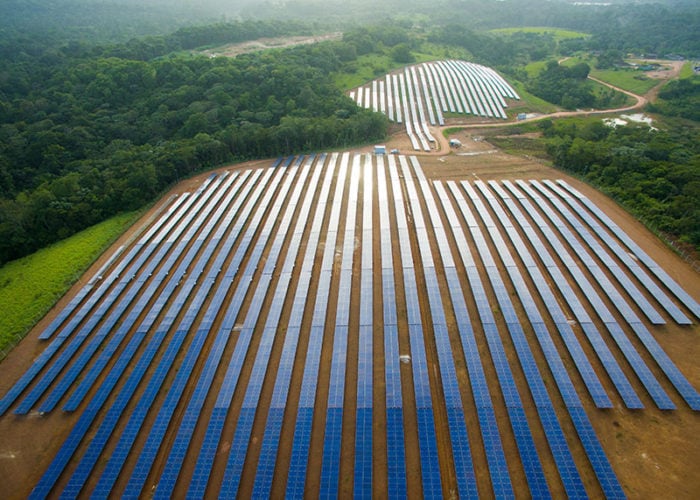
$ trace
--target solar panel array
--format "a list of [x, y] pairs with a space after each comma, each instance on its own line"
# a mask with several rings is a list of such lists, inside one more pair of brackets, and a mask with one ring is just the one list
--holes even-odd
[[499, 75], [493, 69], [458, 59], [425, 63], [406, 67], [402, 72], [391, 74], [351, 91], [350, 96], [359, 106], [386, 114], [389, 119], [405, 125], [407, 133], [414, 149], [429, 151], [436, 141], [428, 126], [445, 125], [444, 113], [473, 115], [484, 117], [506, 119], [505, 109], [507, 105], [505, 99], [519, 99], [517, 92]]
[[[54, 412], [57, 407], [76, 414], [76, 422], [32, 492], [33, 499], [50, 494], [170, 498], [186, 491], [189, 497], [354, 496], [404, 497], [415, 488], [425, 497], [510, 497], [526, 487], [533, 497], [624, 497], [624, 491], [591, 424], [590, 413], [622, 405], [635, 410], [651, 405], [670, 411], [680, 404], [700, 411], [700, 396], [656, 341], [655, 328], [673, 322], [686, 328], [697, 315], [694, 301], [586, 197], [564, 182], [429, 182], [415, 157], [336, 153], [279, 159], [268, 168], [225, 172], [207, 177], [196, 191], [170, 200], [134, 242], [119, 249], [43, 331], [46, 349], [0, 401], [1, 413]], [[415, 101], [443, 80], [455, 84], [457, 72], [439, 72], [436, 65], [407, 69], [413, 87], [396, 91], [393, 81], [380, 81], [362, 96], [371, 106], [389, 106], [388, 94], [404, 92]], [[422, 115], [404, 102], [394, 101], [392, 112]], [[443, 90], [441, 99], [457, 107], [457, 97]], [[473, 93], [459, 103], [479, 107]]]

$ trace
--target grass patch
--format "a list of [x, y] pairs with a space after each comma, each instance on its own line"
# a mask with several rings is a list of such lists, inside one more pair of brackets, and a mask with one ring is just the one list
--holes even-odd
[[547, 153], [545, 143], [538, 138], [518, 136], [519, 135], [507, 136], [500, 135], [494, 136], [488, 135], [488, 142], [502, 150], [508, 154], [523, 157], [533, 157], [546, 160], [550, 160], [549, 156]]
[[529, 78], [535, 78], [545, 67], [548, 61], [535, 61], [531, 62], [524, 66], [524, 68]]
[[449, 138], [450, 136], [459, 132], [460, 132], [466, 128], [463, 127], [452, 127], [444, 129], [443, 129], [442, 133], [445, 138]]
[[513, 116], [522, 113], [534, 113], [547, 114], [555, 112], [559, 110], [557, 106], [542, 99], [526, 91], [524, 85], [519, 81], [509, 81], [520, 97], [519, 101], [512, 100], [508, 102], [509, 106], [506, 110], [508, 116]]
[[504, 28], [489, 30], [493, 33], [504, 34], [510, 34], [520, 32], [525, 33], [548, 34], [552, 35], [557, 41], [565, 39], [571, 39], [589, 37], [592, 35], [586, 33], [569, 30], [547, 27], [517, 27], [513, 28]]
[[679, 79], [693, 78], [694, 74], [693, 64], [691, 61], [687, 61], [682, 67], [679, 74]]
[[642, 71], [623, 69], [599, 70], [595, 69], [591, 71], [591, 76], [638, 95], [643, 95], [659, 83], [659, 80], [652, 79], [646, 76]]
[[135, 220], [139, 213], [131, 212], [114, 217], [23, 258], [5, 264], [0, 270], [0, 303], [2, 307], [0, 318], [0, 359], [4, 357], [3, 352], [20, 340], [54, 305], [113, 241], [123, 233]]
[[354, 61], [345, 65], [344, 70], [334, 74], [333, 79], [337, 87], [344, 91], [361, 86], [394, 70], [405, 66], [405, 64], [397, 63], [388, 55], [368, 54], [359, 57]]
[[442, 60], [452, 59], [469, 61], [473, 60], [472, 54], [466, 49], [459, 47], [441, 45], [428, 42], [423, 42], [417, 50], [412, 51], [417, 63], [422, 62]]

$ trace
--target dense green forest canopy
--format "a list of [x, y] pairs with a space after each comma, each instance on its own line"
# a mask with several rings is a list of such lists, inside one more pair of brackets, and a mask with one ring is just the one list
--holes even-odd
[[[225, 162], [331, 148], [379, 140], [385, 136], [387, 125], [385, 116], [359, 108], [334, 85], [329, 75], [340, 66], [342, 55], [330, 44], [244, 55], [235, 59], [180, 55], [143, 60], [155, 51], [150, 41], [72, 51], [70, 45], [34, 55], [27, 53], [4, 65], [0, 85], [0, 262], [16, 258], [119, 212], [140, 207], [178, 179]], [[175, 38], [181, 48], [192, 44], [182, 41], [183, 34], [200, 33], [199, 29], [187, 29], [163, 40], [166, 46]], [[216, 40], [218, 28], [212, 28], [212, 37]], [[252, 36], [258, 36], [256, 29], [248, 29]]]
[[700, 249], [700, 146], [697, 129], [674, 125], [666, 125], [663, 130], [656, 130], [645, 125], [630, 125], [619, 127], [607, 127], [600, 119], [590, 120], [573, 120], [545, 121], [540, 126], [544, 134], [547, 149], [556, 166], [581, 177], [614, 198], [653, 229]]
[[577, 47], [599, 50], [614, 48], [627, 52], [668, 54], [675, 53], [690, 57], [700, 57], [700, 4], [691, 0], [645, 2], [614, 2], [610, 5], [578, 5], [574, 2], [533, 0], [439, 0], [428, 2], [416, 0], [389, 0], [379, 3], [372, 0], [296, 0], [285, 2], [267, 2], [264, 7], [244, 10], [246, 13], [287, 19], [322, 19], [326, 22], [347, 23], [347, 19], [358, 19], [375, 23], [379, 19], [393, 19], [416, 25], [457, 25], [464, 29], [480, 31], [494, 28], [528, 26], [547, 26], [565, 28], [595, 34], [595, 39], [575, 41]]
[[123, 42], [133, 37], [167, 34], [181, 27], [242, 20], [298, 20], [329, 30], [347, 30], [350, 25], [383, 22], [399, 22], [406, 26], [439, 26], [453, 24], [469, 30], [483, 31], [494, 28], [526, 26], [547, 26], [565, 28], [596, 34], [595, 40], [570, 42], [577, 47], [588, 42], [594, 50], [617, 49], [625, 51], [663, 54], [676, 53], [689, 57], [700, 57], [700, 5], [694, 0], [659, 0], [649, 1], [607, 0], [605, 5], [579, 5], [572, 1], [532, 0], [437, 0], [429, 2], [422, 0], [297, 0], [284, 1], [226, 0], [40, 0], [4, 0], [0, 8], [0, 31], [4, 34], [40, 35], [57, 40], [103, 41]]

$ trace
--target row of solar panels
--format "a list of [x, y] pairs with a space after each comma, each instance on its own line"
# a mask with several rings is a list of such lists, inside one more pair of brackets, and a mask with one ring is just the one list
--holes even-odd
[[520, 99], [518, 95], [510, 85], [492, 69], [472, 63], [456, 60], [449, 60], [427, 63], [406, 67], [402, 73], [391, 74], [351, 91], [350, 96], [359, 106], [386, 114], [390, 120], [405, 124], [407, 133], [414, 149], [429, 151], [435, 140], [430, 131], [428, 125], [444, 125], [444, 113], [471, 114], [486, 117], [507, 119], [504, 109], [507, 105], [504, 98]]
[[[586, 494], [578, 470], [525, 331], [532, 330], [565, 406], [606, 496], [619, 496], [621, 489], [597, 439], [552, 336], [559, 334], [594, 403], [603, 409], [612, 405], [592, 366], [601, 362], [628, 408], [642, 408], [640, 399], [606, 343], [608, 333], [658, 407], [676, 407], [627, 335], [634, 333], [692, 409], [700, 408], [697, 393], [662, 350], [642, 321], [607, 280], [592, 286], [587, 275], [594, 275], [602, 254], [589, 255], [569, 228], [594, 227], [567, 216], [560, 198], [573, 208], [582, 197], [566, 184], [541, 183], [429, 183], [415, 158], [336, 154], [277, 161], [272, 168], [210, 177], [197, 192], [176, 200], [134, 246], [113, 262], [102, 292], [92, 287], [54, 329], [60, 333], [1, 403], [5, 411], [25, 392], [15, 411], [22, 414], [40, 403], [48, 412], [74, 389], [64, 409], [83, 410], [73, 430], [32, 494], [42, 498], [65, 476], [68, 463], [78, 463], [64, 482], [66, 495], [80, 493], [99, 467], [93, 494], [108, 496], [130, 457], [133, 464], [124, 495], [137, 497], [154, 474], [158, 475], [155, 497], [173, 496], [186, 456], [195, 460], [188, 493], [200, 497], [218, 488], [210, 482], [227, 422], [232, 436], [219, 493], [231, 497], [238, 492], [256, 418], [264, 423], [253, 486], [254, 495], [269, 496], [275, 477], [286, 478], [287, 495], [300, 497], [308, 482], [312, 435], [323, 436], [320, 494], [338, 495], [341, 450], [354, 446], [354, 492], [372, 493], [375, 375], [372, 337], [380, 331], [384, 337], [386, 447], [390, 493], [407, 491], [405, 412], [415, 412], [423, 493], [439, 496], [451, 473], [440, 468], [438, 435], [447, 431], [458, 490], [463, 497], [478, 494], [471, 456], [475, 430], [466, 428], [465, 410], [473, 399], [494, 495], [509, 496], [513, 491], [502, 440], [514, 438], [531, 494], [547, 497], [551, 483], [534, 442], [532, 426], [542, 428], [567, 495]], [[280, 470], [280, 439], [287, 418], [294, 437], [287, 470]], [[297, 409], [288, 404], [295, 360], [305, 359]], [[588, 360], [567, 317], [572, 313], [599, 360]], [[511, 430], [498, 427], [492, 397], [500, 390]], [[401, 343], [410, 349], [411, 396], [399, 363]], [[343, 421], [355, 419], [354, 444], [343, 442]], [[597, 292], [603, 289], [628, 326], [621, 325]], [[459, 380], [456, 362], [464, 357], [469, 378], [468, 388]], [[500, 335], [507, 332], [520, 364], [513, 364]], [[270, 404], [263, 404], [262, 389], [268, 376], [274, 382]], [[345, 413], [347, 392], [357, 395], [354, 418]], [[357, 336], [357, 360], [347, 360], [350, 335]], [[375, 292], [381, 290], [382, 319], [373, 317]], [[313, 423], [315, 407], [325, 408], [325, 428]], [[321, 366], [331, 367], [327, 388], [318, 385]], [[664, 306], [668, 316], [689, 322], [683, 311]], [[516, 380], [521, 369], [530, 395], [520, 394]], [[534, 400], [537, 419], [528, 416], [524, 398]], [[356, 373], [357, 392], [347, 388], [346, 376]], [[113, 451], [104, 465], [98, 465], [110, 439]], [[549, 285], [554, 282], [565, 301], [562, 309]], [[152, 470], [157, 457], [168, 455], [163, 470]], [[484, 364], [494, 367], [497, 380], [487, 381]], [[205, 435], [198, 450], [192, 439], [197, 429]], [[333, 342], [329, 359], [322, 360], [322, 346]], [[378, 228], [372, 225], [375, 198], [379, 207]], [[479, 353], [480, 338], [485, 339], [489, 355]], [[480, 321], [469, 318], [472, 301]], [[454, 324], [460, 345], [449, 337]], [[379, 234], [380, 248], [373, 246], [373, 234]], [[134, 445], [145, 432], [144, 445]], [[431, 377], [433, 362], [440, 374]]]

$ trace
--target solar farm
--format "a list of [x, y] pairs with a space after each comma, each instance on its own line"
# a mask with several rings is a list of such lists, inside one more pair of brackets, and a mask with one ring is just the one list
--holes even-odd
[[[36, 353], [14, 364], [17, 377], [2, 382], [0, 429], [28, 448], [7, 477], [25, 477], [7, 496], [54, 497], [304, 497], [571, 497], [634, 497], [635, 465], [615, 443], [615, 423], [665, 421], [698, 423], [700, 375], [695, 364], [675, 363], [674, 336], [696, 354], [700, 307], [696, 299], [582, 187], [564, 178], [520, 179], [433, 175], [432, 158], [339, 152], [286, 158], [216, 171], [168, 197], [100, 262], [18, 348]], [[55, 431], [41, 442], [31, 432], [47, 426]]]
[[445, 126], [445, 114], [472, 115], [487, 118], [506, 119], [506, 99], [519, 100], [517, 92], [493, 69], [472, 63], [458, 60], [448, 60], [424, 63], [404, 68], [401, 72], [390, 74], [351, 91], [348, 95], [361, 107], [385, 114], [392, 121], [403, 125], [415, 151], [428, 151], [436, 149], [436, 140], [429, 127]]

